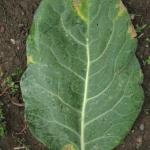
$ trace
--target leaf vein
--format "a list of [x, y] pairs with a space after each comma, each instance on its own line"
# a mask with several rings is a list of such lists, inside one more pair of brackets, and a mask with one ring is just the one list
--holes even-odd
[[89, 121], [85, 124], [85, 127], [89, 125], [95, 121], [106, 115], [114, 110], [114, 108], [116, 108], [122, 101], [125, 97], [128, 97], [132, 95], [126, 96], [125, 95], [126, 89], [128, 86], [130, 79], [130, 78], [132, 74], [131, 72], [131, 75], [129, 77], [124, 90], [124, 93], [120, 98], [113, 106], [112, 108], [101, 114]]
[[67, 70], [72, 73], [80, 79], [84, 81], [86, 80], [80, 75], [76, 72], [72, 70], [72, 69], [60, 62], [60, 61], [57, 57], [52, 48], [50, 47], [51, 52], [56, 59], [59, 65]]
[[96, 141], [100, 141], [98, 140], [109, 138], [117, 137], [119, 136], [115, 136], [111, 135], [113, 136], [104, 136], [97, 138], [96, 138], [85, 143], [87, 145], [88, 145]]
[[67, 29], [64, 24], [62, 17], [61, 16], [61, 21], [62, 27], [67, 34], [78, 44], [83, 46], [86, 47], [86, 44], [80, 41]]
[[[111, 81], [110, 80], [110, 84], [109, 82], [108, 85], [98, 94], [92, 97], [88, 98], [88, 102], [95, 99], [96, 98], [100, 96], [107, 91], [112, 84], [117, 74], [117, 72], [113, 74], [115, 75], [113, 77]], [[122, 46], [116, 58], [114, 65], [114, 73], [116, 71], [117, 62], [120, 54], [122, 51], [124, 47], [126, 42], [122, 45]]]
[[114, 24], [113, 22], [113, 29], [111, 33], [105, 48], [104, 49], [100, 56], [99, 56], [95, 59], [91, 61], [92, 64], [96, 62], [102, 58], [106, 52], [110, 44], [113, 37], [114, 31], [115, 31]]
[[48, 90], [44, 87], [37, 83], [34, 84], [36, 84], [48, 93], [53, 96], [58, 98], [58, 100], [62, 103], [67, 106], [74, 111], [78, 113], [82, 113], [80, 111], [73, 107], [69, 104], [64, 101], [63, 98], [62, 98], [58, 95], [49, 90]]
[[70, 127], [56, 120], [52, 121], [49, 121], [49, 120], [38, 115], [32, 114], [29, 115], [32, 116], [37, 117], [42, 120], [43, 120], [48, 123], [53, 123], [58, 125], [64, 128], [65, 128], [76, 135], [78, 137], [80, 137], [79, 133]]

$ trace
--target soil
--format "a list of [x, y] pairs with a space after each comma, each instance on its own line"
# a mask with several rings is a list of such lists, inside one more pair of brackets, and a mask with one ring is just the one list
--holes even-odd
[[[21, 95], [20, 90], [17, 86], [19, 86], [19, 81], [23, 71], [26, 69], [26, 53], [25, 44], [28, 33], [31, 26], [33, 15], [35, 11], [38, 6], [40, 0], [0, 0], [0, 100], [3, 104], [3, 110], [5, 115], [6, 121], [5, 119], [6, 125], [7, 133], [5, 137], [0, 140], [0, 149], [3, 150], [27, 149], [34, 150], [46, 150], [46, 148], [35, 139], [32, 136], [26, 126], [24, 115], [24, 110], [23, 103]], [[146, 61], [150, 55], [150, 0], [123, 0], [128, 9], [131, 15], [132, 20], [134, 25], [138, 30], [138, 40], [139, 42], [137, 50], [137, 56], [141, 65], [142, 71], [144, 74], [144, 80], [142, 86], [144, 90], [145, 94], [145, 99], [142, 111], [141, 112], [131, 131], [124, 141], [121, 142], [123, 143], [114, 150], [150, 150], [150, 65]], [[13, 93], [11, 88], [7, 88], [5, 81], [7, 76], [11, 77], [16, 87], [15, 91]], [[16, 70], [20, 70], [20, 72], [16, 74]]]

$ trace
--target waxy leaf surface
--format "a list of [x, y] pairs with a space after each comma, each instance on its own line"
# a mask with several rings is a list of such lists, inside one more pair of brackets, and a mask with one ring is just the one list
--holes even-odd
[[28, 67], [22, 78], [21, 85], [25, 106], [26, 118], [30, 129], [33, 135], [43, 143], [51, 150], [111, 150], [119, 144], [131, 128], [140, 110], [143, 98], [143, 92], [141, 87], [142, 77], [139, 64], [135, 55], [135, 50], [137, 43], [135, 38], [136, 34], [130, 20], [129, 14], [120, 0], [43, 0], [40, 5], [35, 15], [31, 31], [27, 41], [27, 49]]

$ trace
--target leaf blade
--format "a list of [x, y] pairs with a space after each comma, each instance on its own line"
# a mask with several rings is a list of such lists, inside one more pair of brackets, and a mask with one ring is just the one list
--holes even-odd
[[[108, 150], [114, 148], [125, 135], [132, 125], [139, 111], [142, 104], [143, 93], [138, 84], [141, 80], [139, 72], [139, 66], [133, 51], [136, 46], [136, 42], [131, 31], [130, 20], [125, 8], [121, 9], [123, 4], [118, 0], [111, 1], [109, 0], [80, 1], [81, 5], [77, 4], [77, 7], [81, 6], [76, 13], [71, 0], [65, 1], [61, 1], [57, 0], [53, 1], [44, 0], [41, 4], [34, 20], [32, 31], [28, 39], [27, 45], [27, 53], [31, 64], [28, 65], [28, 68], [22, 79], [21, 86], [24, 99], [26, 106], [26, 114], [30, 129], [35, 136], [42, 142], [54, 150], [62, 149], [66, 145], [72, 144], [77, 149], [86, 150], [97, 149]], [[125, 127], [117, 122], [125, 122], [127, 127]], [[86, 11], [82, 2], [87, 4]], [[110, 143], [106, 143], [109, 139]], [[30, 83], [32, 80], [32, 86]]]

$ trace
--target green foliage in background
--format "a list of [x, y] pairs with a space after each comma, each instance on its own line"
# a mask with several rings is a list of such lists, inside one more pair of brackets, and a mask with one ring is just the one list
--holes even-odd
[[2, 104], [0, 102], [0, 138], [2, 138], [5, 134], [5, 125], [4, 118], [5, 120], [4, 115], [2, 109]]

